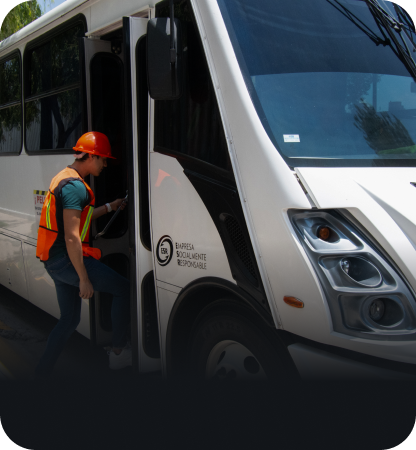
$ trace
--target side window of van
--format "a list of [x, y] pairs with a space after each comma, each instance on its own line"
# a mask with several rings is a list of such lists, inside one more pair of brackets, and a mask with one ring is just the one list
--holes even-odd
[[72, 149], [81, 133], [82, 120], [81, 94], [80, 39], [85, 33], [83, 24], [79, 23], [41, 41], [30, 44], [25, 53], [24, 75], [25, 79], [25, 142], [28, 153], [32, 152], [64, 150]]
[[14, 53], [0, 60], [0, 155], [20, 154], [22, 146], [22, 117], [21, 94], [21, 67], [20, 54], [15, 52]]
[[[166, 153], [175, 152], [193, 157], [227, 170], [231, 169], [227, 145], [214, 89], [205, 56], [202, 44], [189, 2], [183, 2], [175, 6], [175, 16], [181, 20], [183, 29], [184, 65], [184, 86], [183, 93], [180, 99], [175, 101], [155, 101], [155, 150]], [[157, 10], [157, 17], [169, 16], [168, 7], [162, 4]]]

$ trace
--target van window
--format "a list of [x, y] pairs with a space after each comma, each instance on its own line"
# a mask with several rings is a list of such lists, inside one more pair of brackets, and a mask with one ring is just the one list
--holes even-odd
[[[110, 199], [121, 198], [125, 197], [127, 188], [125, 148], [124, 90], [123, 82], [124, 78], [124, 67], [120, 58], [110, 53], [99, 52], [95, 54], [90, 63], [91, 79], [90, 83], [91, 95], [91, 115], [92, 129], [107, 135], [111, 144], [112, 154], [116, 159], [108, 161], [108, 167], [100, 176], [94, 180], [94, 190], [97, 204], [103, 204]], [[128, 220], [127, 209], [119, 214], [114, 223], [102, 239], [111, 239], [120, 237], [128, 230]], [[103, 215], [97, 219], [97, 229], [103, 230], [112, 216]]]
[[21, 69], [20, 56], [17, 52], [0, 61], [0, 155], [7, 154], [19, 154], [22, 146], [22, 118], [21, 95]]
[[25, 112], [26, 150], [30, 152], [72, 149], [81, 133], [81, 122], [82, 116], [80, 78], [81, 74], [80, 63], [80, 39], [84, 34], [84, 27], [81, 23], [70, 28], [30, 49], [25, 55]]
[[[155, 101], [155, 151], [167, 152], [172, 151], [193, 157], [227, 170], [231, 169], [227, 145], [216, 98], [202, 44], [189, 2], [183, 2], [175, 7], [175, 16], [181, 20], [183, 29], [183, 55], [185, 79], [183, 93], [180, 99], [175, 101]], [[160, 3], [157, 12], [157, 17], [165, 17], [169, 15], [168, 4]]]

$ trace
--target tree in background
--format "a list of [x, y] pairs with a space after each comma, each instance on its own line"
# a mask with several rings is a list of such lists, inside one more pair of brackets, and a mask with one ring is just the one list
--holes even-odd
[[[374, 107], [363, 102], [360, 106], [354, 105], [356, 110], [354, 117], [354, 125], [363, 132], [364, 137], [370, 147], [378, 154], [383, 155], [387, 155], [416, 153], [416, 146], [408, 131], [399, 118], [387, 111], [377, 113]], [[403, 105], [396, 105], [398, 114], [401, 108], [404, 111]]]
[[41, 8], [36, 0], [32, 0], [27, 2], [21, 3], [11, 10], [5, 18], [1, 27], [0, 36], [0, 42], [15, 33], [22, 28], [38, 18], [42, 15]]

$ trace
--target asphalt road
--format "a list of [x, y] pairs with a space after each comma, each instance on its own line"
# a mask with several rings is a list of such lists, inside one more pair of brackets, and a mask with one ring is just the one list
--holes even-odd
[[[57, 319], [51, 316], [0, 284], [0, 380], [8, 379], [23, 380], [29, 380], [33, 378], [36, 365], [43, 353], [49, 333], [57, 323]], [[108, 368], [108, 356], [105, 349], [91, 346], [90, 341], [76, 331], [69, 340], [55, 367], [53, 377], [54, 379], [77, 378], [100, 378], [113, 375], [113, 371]], [[132, 375], [133, 369], [128, 368], [118, 371], [123, 376]]]

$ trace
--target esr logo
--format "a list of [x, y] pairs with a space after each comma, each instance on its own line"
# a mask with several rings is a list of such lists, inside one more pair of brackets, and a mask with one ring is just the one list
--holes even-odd
[[166, 235], [161, 237], [157, 245], [156, 252], [156, 256], [158, 263], [162, 266], [166, 266], [171, 261], [173, 254], [173, 242], [170, 236]]

